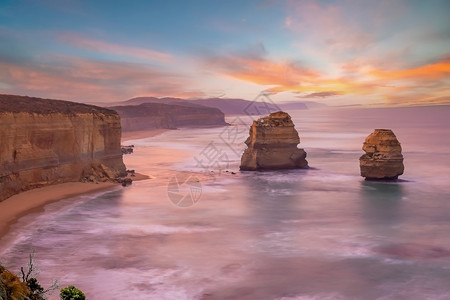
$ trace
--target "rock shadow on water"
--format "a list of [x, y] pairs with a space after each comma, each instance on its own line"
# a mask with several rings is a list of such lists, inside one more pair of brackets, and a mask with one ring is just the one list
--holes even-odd
[[299, 206], [299, 195], [302, 190], [302, 178], [308, 170], [306, 169], [295, 169], [297, 170], [269, 171], [247, 172], [243, 174], [242, 179], [246, 192], [244, 196], [246, 202], [252, 212], [253, 218], [259, 225], [276, 227], [281, 225], [287, 220], [295, 220], [299, 218], [300, 211]]
[[366, 181], [362, 181], [361, 186], [361, 200], [363, 204], [363, 217], [366, 223], [370, 224], [376, 228], [385, 228], [388, 230], [392, 230], [392, 226], [396, 225], [401, 221], [402, 211], [402, 200], [405, 194], [403, 186], [395, 182]]

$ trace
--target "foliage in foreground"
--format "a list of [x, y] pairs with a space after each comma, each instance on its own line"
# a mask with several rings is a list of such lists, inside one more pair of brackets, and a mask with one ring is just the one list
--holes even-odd
[[29, 298], [31, 293], [26, 284], [21, 281], [18, 277], [4, 268], [4, 267], [0, 266], [0, 300], [15, 299], [22, 299]]
[[17, 300], [44, 300], [46, 294], [58, 288], [58, 282], [55, 280], [49, 288], [45, 289], [41, 286], [36, 277], [38, 273], [33, 260], [34, 256], [34, 252], [29, 255], [28, 269], [21, 267], [20, 272], [21, 279], [2, 266], [0, 264], [0, 300], [10, 300], [8, 299]]
[[84, 300], [86, 299], [84, 293], [80, 290], [73, 286], [69, 286], [60, 290], [60, 299], [63, 300]]

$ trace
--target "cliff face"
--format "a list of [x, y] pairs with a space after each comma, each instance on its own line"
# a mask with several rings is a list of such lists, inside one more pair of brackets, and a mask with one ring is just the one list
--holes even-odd
[[376, 129], [373, 133], [368, 136], [365, 141], [362, 149], [367, 153], [360, 157], [360, 164], [361, 176], [365, 177], [368, 179], [397, 179], [399, 175], [402, 175], [404, 171], [402, 149], [400, 144], [392, 130], [386, 129]]
[[91, 176], [113, 179], [126, 171], [123, 163], [120, 144], [121, 135], [120, 118], [114, 111], [93, 106], [64, 101], [5, 95], [0, 95], [0, 201], [12, 195], [25, 190], [52, 184], [79, 180]]
[[297, 146], [300, 142], [300, 138], [288, 113], [282, 112], [276, 112], [255, 121], [254, 120], [249, 132], [249, 137], [245, 142], [248, 147], [245, 151], [241, 159], [240, 170], [255, 170], [278, 169], [309, 168], [306, 159], [306, 152], [302, 149], [298, 149]]
[[116, 106], [111, 108], [118, 112], [121, 118], [123, 131], [133, 131], [158, 128], [173, 129], [184, 126], [224, 125], [226, 125], [223, 113], [218, 109], [192, 104], [183, 105], [179, 104], [145, 103], [140, 105]]

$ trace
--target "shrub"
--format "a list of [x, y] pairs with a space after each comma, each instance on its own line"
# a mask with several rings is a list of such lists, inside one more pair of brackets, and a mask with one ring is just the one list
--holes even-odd
[[63, 300], [85, 300], [86, 298], [83, 292], [75, 287], [73, 286], [69, 286], [60, 290], [60, 299]]
[[0, 299], [23, 299], [28, 298], [31, 294], [26, 284], [20, 281], [20, 279], [12, 273], [0, 266]]

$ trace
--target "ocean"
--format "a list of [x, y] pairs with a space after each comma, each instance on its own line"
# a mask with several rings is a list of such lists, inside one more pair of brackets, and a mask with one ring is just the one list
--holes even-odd
[[[63, 286], [74, 285], [84, 291], [88, 299], [270, 299], [276, 300], [333, 299], [450, 299], [450, 106], [435, 107], [299, 110], [290, 112], [301, 139], [299, 147], [306, 149], [310, 170], [239, 172], [240, 155], [244, 149], [251, 118], [244, 116], [226, 118], [232, 126], [213, 128], [186, 128], [168, 131], [156, 137], [127, 141], [135, 146], [135, 153], [124, 158], [128, 168], [153, 176], [150, 180], [135, 182], [129, 188], [118, 187], [106, 192], [66, 199], [46, 206], [45, 211], [23, 217], [1, 241], [0, 256], [1, 263], [13, 271], [25, 266], [30, 252], [34, 252], [40, 281], [45, 286], [57, 278]], [[396, 182], [366, 182], [359, 174], [359, 160], [363, 140], [376, 128], [388, 128], [394, 131], [403, 148], [405, 172]], [[49, 299], [58, 299], [57, 292]]]

